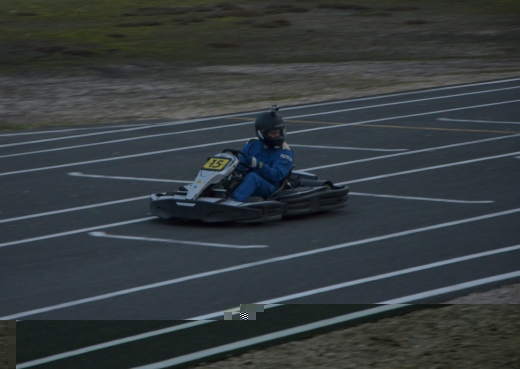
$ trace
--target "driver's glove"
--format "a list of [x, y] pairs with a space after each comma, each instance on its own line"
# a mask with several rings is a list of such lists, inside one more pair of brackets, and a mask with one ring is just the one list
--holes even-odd
[[251, 168], [257, 168], [255, 167], [262, 168], [263, 164], [263, 163], [259, 161], [253, 156], [249, 156], [244, 160], [246, 160], [246, 164]]
[[240, 162], [239, 163], [235, 169], [236, 172], [240, 174], [243, 174], [249, 171], [249, 167], [244, 164], [245, 163]]

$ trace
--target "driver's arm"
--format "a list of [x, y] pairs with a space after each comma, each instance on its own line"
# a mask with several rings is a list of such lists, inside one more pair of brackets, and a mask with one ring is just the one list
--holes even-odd
[[293, 166], [294, 153], [290, 150], [284, 149], [279, 155], [274, 164], [271, 166], [261, 162], [258, 163], [256, 169], [260, 174], [264, 178], [272, 182], [277, 183], [287, 176]]

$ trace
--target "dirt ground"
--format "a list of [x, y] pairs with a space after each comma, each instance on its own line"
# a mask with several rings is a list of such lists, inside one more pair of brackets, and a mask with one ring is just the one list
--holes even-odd
[[400, 369], [405, 368], [415, 369], [424, 368], [449, 369], [455, 368], [488, 369], [506, 368], [515, 369], [520, 367], [520, 308], [516, 305], [451, 305], [441, 308], [422, 310], [408, 314], [329, 333], [303, 340], [290, 342], [264, 350], [250, 352], [218, 362], [198, 365], [198, 367], [219, 369], [250, 368], [300, 368], [304, 369], [331, 368], [357, 369], [370, 368]]
[[176, 68], [127, 66], [99, 68], [66, 75], [56, 73], [8, 75], [0, 75], [0, 129], [14, 129], [49, 126], [69, 126], [143, 120], [176, 120], [263, 109], [268, 109], [272, 103], [284, 106], [341, 99], [400, 91], [520, 76], [520, 60], [472, 60], [409, 62], [357, 62], [322, 64], [254, 65], [235, 66], [181, 67]]
[[276, 368], [300, 368], [304, 369], [335, 368], [353, 369], [374, 368], [395, 369], [408, 368], [412, 369], [433, 368], [438, 369], [467, 368], [475, 369], [520, 368], [520, 293], [520, 283], [493, 289], [482, 293], [475, 293], [448, 301], [443, 308], [427, 309], [350, 328], [317, 335], [308, 339], [291, 342], [262, 350], [252, 350], [244, 354], [213, 363], [203, 363], [194, 367], [218, 369], [247, 368], [251, 369]]

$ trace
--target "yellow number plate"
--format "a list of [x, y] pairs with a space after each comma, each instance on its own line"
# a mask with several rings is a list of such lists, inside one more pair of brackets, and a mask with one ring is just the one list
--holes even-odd
[[218, 171], [223, 169], [230, 161], [230, 159], [221, 158], [215, 157], [211, 157], [203, 167], [203, 169], [209, 170], [213, 170]]

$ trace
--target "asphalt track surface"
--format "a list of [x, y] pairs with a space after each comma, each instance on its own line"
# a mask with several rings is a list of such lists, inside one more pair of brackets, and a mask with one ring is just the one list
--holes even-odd
[[223, 311], [243, 303], [286, 304], [322, 304], [437, 303], [457, 296], [520, 281], [520, 78], [283, 108], [281, 112], [289, 132], [287, 140], [295, 152], [297, 168], [351, 187], [350, 205], [347, 209], [258, 225], [220, 224], [158, 220], [148, 213], [148, 195], [173, 189], [192, 179], [207, 157], [226, 148], [240, 148], [253, 134], [253, 121], [258, 112], [174, 122], [137, 123], [95, 127], [0, 133], [0, 319], [22, 319], [21, 328], [31, 320], [151, 320], [222, 319]]

